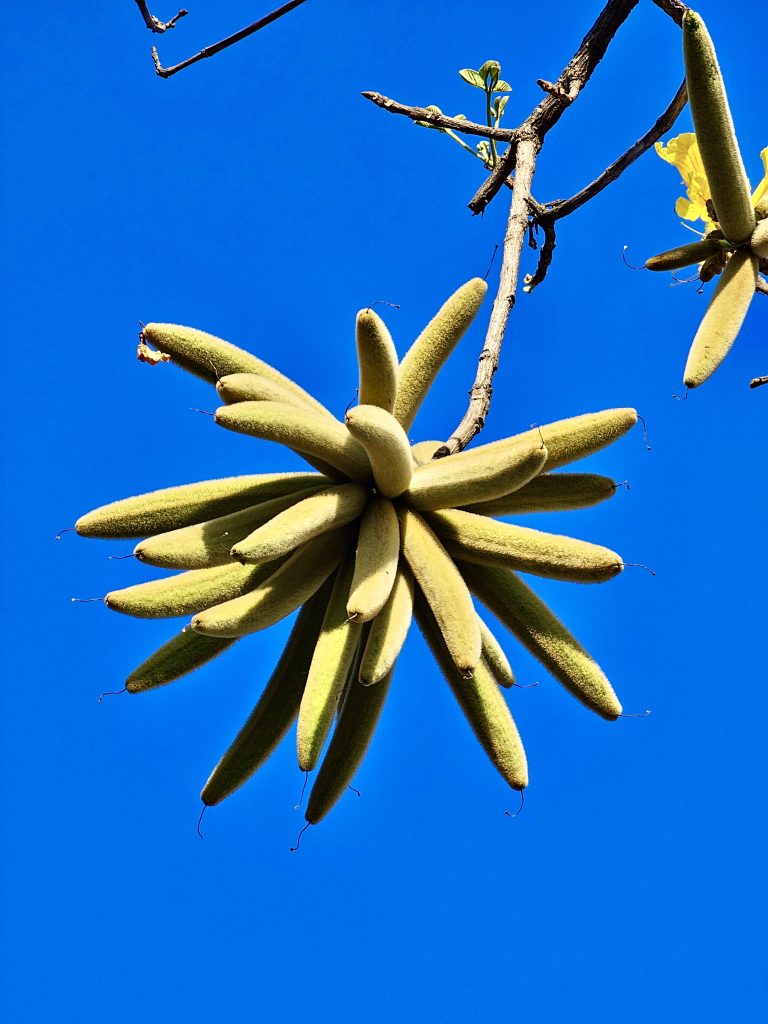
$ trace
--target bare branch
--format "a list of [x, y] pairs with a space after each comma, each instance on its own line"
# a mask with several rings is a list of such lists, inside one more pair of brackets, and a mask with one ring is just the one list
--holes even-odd
[[756, 292], [768, 296], [768, 281], [758, 275], [756, 287]]
[[361, 95], [388, 112], [405, 116], [414, 121], [423, 121], [435, 126], [470, 135], [475, 135], [502, 141], [513, 142], [517, 137], [517, 130], [491, 127], [459, 118], [448, 117], [424, 107], [410, 106], [400, 103], [377, 92], [367, 91]]
[[205, 48], [193, 56], [175, 65], [165, 68], [161, 64], [156, 47], [151, 48], [157, 74], [161, 77], [166, 79], [186, 68], [200, 61], [216, 54], [258, 31], [302, 5], [307, 0], [292, 0], [246, 27], [220, 41]]
[[177, 22], [188, 14], [188, 10], [182, 9], [167, 22], [163, 22], [149, 12], [147, 0], [136, 0], [146, 26], [149, 30], [155, 33], [163, 33], [168, 30], [174, 28]]
[[656, 6], [669, 15], [678, 25], [682, 25], [682, 18], [686, 11], [690, 9], [689, 7], [678, 0], [653, 0]]
[[517, 166], [510, 212], [503, 248], [503, 259], [498, 290], [493, 307], [484, 345], [479, 358], [477, 373], [470, 395], [470, 404], [461, 422], [453, 434], [437, 452], [435, 457], [447, 456], [463, 449], [482, 428], [490, 405], [492, 394], [492, 378], [498, 366], [499, 354], [510, 314], [515, 302], [519, 275], [520, 259], [528, 227], [532, 181], [540, 142], [531, 135], [518, 142]]
[[687, 102], [687, 88], [684, 80], [669, 106], [649, 130], [592, 182], [569, 199], [548, 203], [543, 215], [538, 216], [534, 219], [543, 226], [545, 221], [558, 220], [570, 214], [590, 200], [615, 180], [634, 162], [649, 149], [671, 128]]

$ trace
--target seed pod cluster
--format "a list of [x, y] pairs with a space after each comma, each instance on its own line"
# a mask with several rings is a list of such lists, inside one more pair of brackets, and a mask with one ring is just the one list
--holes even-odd
[[692, 343], [684, 371], [684, 385], [690, 388], [698, 387], [712, 375], [726, 357], [741, 328], [756, 290], [760, 261], [768, 258], [768, 220], [764, 219], [767, 212], [759, 202], [756, 208], [735, 133], [722, 75], [712, 40], [700, 15], [688, 9], [683, 16], [683, 49], [689, 98], [697, 145], [706, 176], [716, 224], [701, 241], [675, 247], [649, 259], [645, 266], [652, 270], [675, 270], [698, 264], [702, 283], [721, 276]]
[[357, 341], [361, 403], [339, 420], [293, 382], [248, 353], [201, 331], [174, 325], [148, 325], [144, 339], [169, 348], [170, 360], [213, 383], [225, 403], [214, 415], [219, 427], [282, 443], [328, 471], [242, 477], [174, 487], [109, 504], [82, 517], [76, 525], [81, 536], [140, 539], [134, 554], [145, 563], [181, 572], [109, 593], [107, 607], [139, 618], [192, 617], [189, 623], [127, 677], [128, 692], [140, 692], [167, 684], [217, 657], [243, 636], [264, 629], [298, 610], [287, 645], [253, 712], [211, 774], [201, 794], [206, 805], [218, 803], [250, 778], [296, 721], [298, 762], [302, 771], [319, 770], [307, 804], [306, 821], [318, 823], [339, 799], [367, 750], [393, 678], [395, 667], [414, 616], [477, 738], [502, 776], [515, 790], [527, 786], [528, 772], [523, 746], [501, 688], [514, 687], [515, 676], [500, 641], [478, 614], [474, 594], [585, 704], [607, 719], [617, 718], [621, 707], [604, 674], [556, 617], [518, 578], [517, 572], [582, 582], [605, 581], [623, 569], [620, 556], [599, 545], [496, 521], [492, 516], [591, 506], [615, 494], [615, 483], [604, 476], [553, 472], [613, 442], [637, 422], [633, 409], [613, 409], [556, 422], [437, 461], [437, 441], [412, 445], [406, 433], [435, 376], [476, 315], [487, 286], [475, 278], [451, 296], [400, 363], [387, 328], [369, 309], [357, 315]]

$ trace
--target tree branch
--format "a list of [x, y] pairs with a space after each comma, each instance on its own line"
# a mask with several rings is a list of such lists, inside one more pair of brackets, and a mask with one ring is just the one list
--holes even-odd
[[687, 5], [677, 0], [653, 0], [653, 3], [666, 13], [680, 26], [682, 25], [682, 18], [686, 11], [690, 9]]
[[482, 428], [490, 405], [492, 394], [492, 378], [498, 366], [499, 354], [510, 313], [515, 303], [521, 254], [528, 229], [531, 188], [540, 141], [532, 135], [519, 140], [517, 151], [517, 165], [511, 206], [503, 249], [503, 258], [498, 291], [494, 303], [484, 345], [479, 358], [475, 381], [470, 391], [470, 404], [461, 422], [452, 435], [436, 452], [435, 457], [443, 457], [463, 449]]
[[149, 12], [147, 0], [136, 0], [146, 26], [149, 30], [155, 33], [163, 33], [168, 30], [174, 28], [177, 22], [188, 14], [188, 10], [182, 9], [167, 22], [163, 22]]
[[758, 275], [756, 287], [756, 291], [761, 294], [768, 296], [768, 281]]
[[440, 128], [445, 128], [456, 132], [510, 142], [516, 140], [518, 133], [516, 129], [506, 129], [484, 125], [459, 118], [455, 118], [440, 114], [427, 108], [402, 104], [377, 92], [367, 91], [361, 95], [388, 112], [405, 116], [414, 121], [423, 121]]
[[266, 15], [257, 21], [220, 41], [205, 48], [193, 56], [175, 65], [166, 68], [162, 67], [156, 47], [151, 48], [157, 74], [162, 78], [166, 79], [201, 60], [211, 57], [234, 44], [258, 31], [302, 5], [307, 0], [291, 0], [279, 8]]

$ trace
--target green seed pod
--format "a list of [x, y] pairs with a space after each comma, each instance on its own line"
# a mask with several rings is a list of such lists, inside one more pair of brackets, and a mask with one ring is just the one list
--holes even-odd
[[332, 723], [339, 699], [350, 676], [356, 654], [363, 637], [363, 626], [349, 619], [346, 610], [353, 570], [353, 560], [348, 558], [339, 570], [315, 648], [299, 712], [297, 731], [298, 764], [301, 771], [310, 771], [315, 768]]
[[82, 516], [75, 525], [78, 535], [106, 539], [127, 539], [151, 536], [213, 519], [304, 488], [328, 482], [321, 475], [308, 473], [271, 473], [210, 480], [163, 489], [110, 503]]
[[241, 402], [233, 405], [220, 407], [215, 414], [216, 423], [230, 430], [286, 445], [301, 453], [309, 462], [314, 456], [332, 466], [344, 476], [356, 480], [369, 480], [371, 471], [365, 452], [341, 423], [324, 415], [281, 403], [265, 402]]
[[[310, 665], [332, 587], [333, 579], [329, 579], [314, 596], [309, 599], [299, 613], [278, 663], [250, 716], [212, 772], [200, 795], [206, 805], [218, 804], [243, 784], [266, 762], [283, 738], [297, 716]], [[198, 637], [200, 641], [213, 642], [210, 638]]]
[[397, 573], [394, 584], [388, 600], [381, 612], [373, 619], [365, 646], [359, 674], [360, 681], [365, 687], [380, 683], [392, 670], [404, 644], [412, 620], [414, 593], [414, 583], [410, 573], [402, 564]]
[[303, 488], [285, 496], [266, 501], [234, 513], [155, 536], [141, 542], [134, 550], [134, 555], [143, 562], [154, 566], [173, 569], [193, 569], [230, 564], [232, 560], [230, 553], [232, 545], [245, 538], [257, 528], [300, 501], [323, 489], [319, 487]]
[[430, 462], [416, 469], [404, 499], [410, 507], [422, 511], [451, 508], [468, 503], [498, 498], [525, 485], [538, 474], [547, 461], [547, 449], [537, 440], [489, 453], [481, 449], [466, 451]]
[[238, 561], [252, 563], [268, 562], [287, 554], [308, 541], [329, 531], [346, 525], [359, 517], [368, 499], [368, 490], [359, 484], [343, 484], [321, 490], [294, 504], [255, 530], [232, 547], [231, 556]]
[[365, 309], [358, 312], [356, 324], [356, 338], [359, 369], [359, 404], [377, 406], [391, 414], [394, 408], [398, 381], [398, 358], [390, 333], [380, 317], [372, 309]]
[[410, 428], [429, 388], [443, 365], [465, 333], [478, 311], [487, 291], [487, 284], [477, 277], [462, 286], [451, 296], [413, 344], [400, 364], [397, 398], [395, 404], [394, 415], [407, 432]]
[[721, 73], [713, 44], [702, 18], [695, 11], [687, 10], [683, 17], [683, 46], [690, 107], [697, 139], [717, 219], [727, 239], [736, 244], [742, 243], [750, 237], [755, 225], [755, 213], [752, 205], [750, 187], [738, 145]]
[[567, 537], [506, 523], [501, 523], [487, 517], [455, 509], [426, 513], [427, 520], [452, 556], [484, 565], [498, 565], [550, 578], [583, 583], [603, 582], [612, 578], [622, 571], [623, 563], [616, 553], [605, 547]]
[[392, 502], [375, 494], [369, 500], [362, 515], [354, 565], [354, 571], [346, 610], [349, 617], [358, 622], [369, 621], [379, 614], [389, 598], [396, 575], [400, 550], [400, 533], [399, 522]]
[[[254, 373], [234, 373], [223, 377], [215, 384], [220, 400], [226, 404], [231, 404], [243, 401], [275, 401], [306, 408], [308, 404], [293, 391], [276, 380]], [[312, 406], [314, 411], [322, 412], [333, 419], [332, 413], [319, 403], [315, 401]]]
[[726, 357], [742, 325], [755, 292], [757, 280], [758, 262], [756, 257], [748, 252], [740, 250], [731, 257], [719, 280], [690, 349], [684, 373], [685, 387], [694, 388], [700, 385], [710, 377]]
[[549, 608], [514, 573], [505, 569], [481, 566], [460, 562], [460, 567], [463, 575], [471, 589], [486, 606], [549, 671], [560, 682], [581, 702], [607, 720], [615, 720], [622, 712], [621, 706], [610, 684], [600, 668]]
[[429, 463], [436, 451], [441, 447], [443, 442], [437, 441], [422, 441], [412, 445], [411, 450], [414, 465], [418, 467]]
[[162, 646], [132, 672], [126, 680], [126, 689], [131, 693], [137, 693], [163, 686], [188, 674], [212, 660], [235, 643], [235, 639], [226, 639], [203, 637], [186, 628]]
[[352, 537], [351, 528], [345, 527], [314, 539], [295, 552], [261, 584], [249, 593], [211, 608], [195, 616], [192, 621], [192, 629], [207, 636], [231, 637], [241, 636], [267, 628], [284, 618], [308, 600], [320, 587], [338, 565]]
[[231, 564], [222, 566], [195, 570], [110, 592], [104, 600], [110, 609], [129, 615], [142, 618], [161, 618], [186, 616], [248, 593], [256, 587], [275, 570], [273, 566], [245, 566]]
[[618, 489], [615, 481], [606, 476], [584, 473], [557, 473], [553, 474], [541, 474], [517, 491], [498, 499], [465, 506], [466, 511], [489, 516], [499, 516], [541, 512], [569, 511], [593, 506], [612, 497]]
[[760, 221], [754, 231], [750, 241], [750, 246], [753, 253], [760, 259], [768, 259], [768, 218]]
[[467, 587], [455, 564], [422, 516], [403, 507], [399, 511], [401, 530], [401, 543], [404, 556], [439, 625], [448, 649], [458, 670], [468, 676], [472, 674], [481, 657], [481, 640], [477, 614]]
[[328, 414], [324, 406], [293, 381], [271, 366], [245, 350], [197, 329], [177, 325], [152, 323], [143, 328], [142, 333], [145, 339], [160, 351], [169, 354], [175, 364], [214, 385], [222, 377], [237, 373], [256, 374], [274, 381], [284, 389], [289, 391], [300, 404], [321, 413]]
[[672, 271], [703, 262], [709, 258], [720, 254], [733, 248], [727, 241], [710, 238], [706, 238], [699, 241], [679, 246], [650, 258], [645, 263], [646, 268], [653, 271]]
[[484, 661], [479, 661], [471, 680], [467, 680], [456, 668], [446, 648], [440, 628], [422, 595], [417, 592], [415, 606], [416, 620], [431, 650], [478, 740], [494, 765], [505, 780], [513, 789], [522, 790], [528, 786], [527, 762], [520, 737], [505, 700]]
[[392, 415], [379, 407], [370, 405], [359, 405], [346, 412], [346, 425], [350, 434], [366, 451], [377, 489], [384, 497], [395, 498], [408, 488], [413, 472], [413, 463], [410, 445], [404, 430]]
[[505, 688], [510, 688], [515, 685], [515, 679], [513, 671], [505, 654], [498, 640], [484, 621], [478, 615], [482, 644], [482, 658], [496, 683]]
[[350, 681], [338, 719], [327, 750], [310, 793], [305, 818], [310, 824], [316, 824], [327, 815], [345, 791], [365, 756], [377, 725], [389, 690], [392, 676], [391, 671], [376, 687], [363, 686], [354, 676]]

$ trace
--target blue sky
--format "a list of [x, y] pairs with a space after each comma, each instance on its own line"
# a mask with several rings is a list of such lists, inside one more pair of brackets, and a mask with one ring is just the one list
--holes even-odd
[[[767, 1005], [764, 875], [764, 802], [765, 444], [767, 390], [748, 392], [747, 380], [768, 372], [767, 301], [758, 297], [730, 358], [709, 383], [680, 403], [684, 357], [707, 297], [625, 265], [689, 238], [674, 213], [677, 173], [650, 153], [593, 203], [562, 223], [549, 279], [513, 311], [484, 440], [576, 413], [633, 404], [647, 420], [650, 453], [637, 429], [588, 465], [632, 485], [601, 508], [526, 522], [608, 545], [657, 573], [632, 568], [604, 586], [534, 583], [604, 667], [628, 710], [654, 714], [609, 724], [587, 713], [509, 638], [505, 645], [521, 680], [541, 686], [508, 694], [532, 767], [524, 812], [485, 759], [417, 635], [410, 637], [378, 732], [351, 794], [290, 853], [303, 819], [295, 809], [302, 783], [290, 738], [250, 784], [204, 818], [204, 841], [195, 836], [200, 787], [252, 706], [284, 642], [287, 626], [254, 636], [197, 674], [155, 693], [98, 700], [173, 632], [174, 624], [123, 619], [99, 604], [71, 604], [148, 577], [140, 563], [108, 560], [132, 546], [53, 536], [90, 508], [121, 496], [208, 477], [298, 467], [281, 449], [225, 432], [189, 408], [214, 408], [211, 389], [173, 367], [150, 368], [134, 360], [138, 320], [187, 322], [253, 349], [341, 413], [355, 395], [354, 313], [378, 299], [401, 352], [454, 287], [485, 272], [507, 216], [504, 196], [479, 220], [465, 210], [483, 170], [447, 139], [379, 111], [358, 96], [365, 88], [481, 118], [481, 98], [455, 72], [496, 57], [514, 88], [506, 116], [512, 125], [541, 97], [535, 79], [557, 76], [600, 4], [525, 4], [316, 0], [255, 38], [164, 83], [154, 76], [148, 51], [153, 40], [169, 64], [261, 14], [254, 3], [196, 4], [174, 33], [151, 38], [132, 2], [82, 7], [40, 2], [0, 13], [2, 58], [4, 387], [10, 441], [3, 448], [2, 841], [4, 1020], [22, 1022], [392, 1021], [657, 1022], [761, 1020]], [[631, 143], [667, 105], [682, 75], [678, 28], [643, 0], [584, 94], [546, 142], [534, 183], [540, 202], [573, 193]], [[766, 138], [760, 3], [701, 2], [719, 50], [745, 160], [755, 183]], [[459, 421], [490, 306], [488, 302], [419, 416], [414, 435], [444, 437]]]

